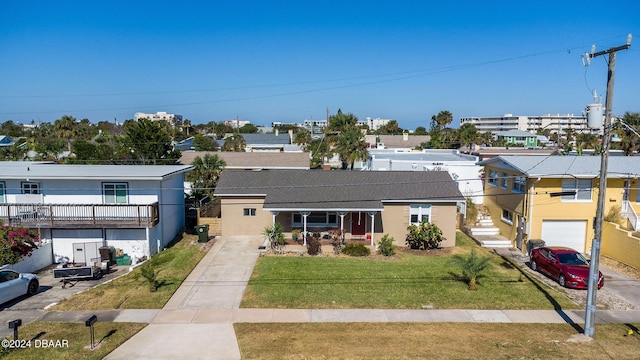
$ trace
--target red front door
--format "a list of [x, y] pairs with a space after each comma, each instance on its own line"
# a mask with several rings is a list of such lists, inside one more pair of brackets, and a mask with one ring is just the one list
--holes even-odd
[[367, 214], [362, 212], [351, 212], [351, 232], [352, 236], [364, 236], [366, 231], [366, 220]]

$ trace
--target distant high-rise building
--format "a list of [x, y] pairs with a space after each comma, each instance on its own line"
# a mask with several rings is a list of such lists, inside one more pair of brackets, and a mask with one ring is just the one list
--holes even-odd
[[154, 121], [166, 121], [174, 125], [178, 125], [182, 123], [182, 115], [172, 114], [165, 112], [158, 112], [154, 114], [148, 113], [137, 112], [134, 116], [134, 121], [139, 121], [139, 119], [145, 118]]
[[549, 129], [551, 133], [558, 133], [562, 135], [565, 133], [565, 129], [571, 129], [577, 132], [591, 132], [591, 129], [587, 127], [587, 120], [585, 115], [577, 116], [573, 114], [549, 114], [537, 116], [521, 116], [510, 114], [506, 114], [502, 116], [484, 117], [466, 117], [460, 118], [460, 125], [467, 123], [474, 124], [479, 132], [497, 132], [513, 130], [525, 131], [535, 133], [540, 129]]

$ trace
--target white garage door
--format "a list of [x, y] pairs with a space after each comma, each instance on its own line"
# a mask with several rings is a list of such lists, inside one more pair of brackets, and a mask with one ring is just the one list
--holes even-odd
[[586, 228], [587, 221], [551, 221], [547, 220], [542, 222], [542, 238], [547, 246], [562, 246], [572, 248], [580, 252], [585, 252]]

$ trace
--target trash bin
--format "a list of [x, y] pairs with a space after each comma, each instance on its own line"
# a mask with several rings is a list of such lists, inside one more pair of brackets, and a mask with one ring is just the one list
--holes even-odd
[[208, 235], [209, 227], [208, 223], [203, 225], [199, 225], [195, 226], [196, 233], [198, 234], [198, 242], [203, 243], [208, 242]]

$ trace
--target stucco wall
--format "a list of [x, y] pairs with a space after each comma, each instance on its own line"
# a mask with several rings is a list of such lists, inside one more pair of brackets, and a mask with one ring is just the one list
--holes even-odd
[[45, 268], [53, 263], [52, 250], [52, 243], [47, 243], [45, 244], [39, 244], [37, 249], [33, 251], [30, 257], [23, 258], [21, 261], [16, 264], [11, 265], [7, 265], [6, 268], [12, 269], [18, 272], [23, 273], [32, 273], [41, 269]]
[[601, 254], [626, 264], [640, 270], [640, 238], [632, 236], [632, 232], [621, 229], [616, 223], [605, 222], [603, 228]]
[[[224, 198], [221, 200], [222, 236], [239, 235], [252, 235], [261, 234], [266, 226], [271, 225], [272, 221], [271, 212], [263, 210], [264, 199], [256, 197], [254, 198], [242, 198], [234, 199]], [[255, 216], [244, 216], [243, 212], [245, 208], [256, 209]]]
[[[405, 240], [410, 218], [410, 204], [392, 204], [386, 203], [382, 213], [383, 234], [377, 234], [375, 239], [376, 243], [384, 234], [388, 234], [394, 238], [394, 244], [398, 246], [405, 246]], [[437, 225], [441, 229], [446, 240], [441, 243], [441, 247], [451, 247], [455, 246], [456, 223], [456, 216], [457, 208], [455, 203], [449, 204], [432, 204], [431, 211], [431, 221]]]

